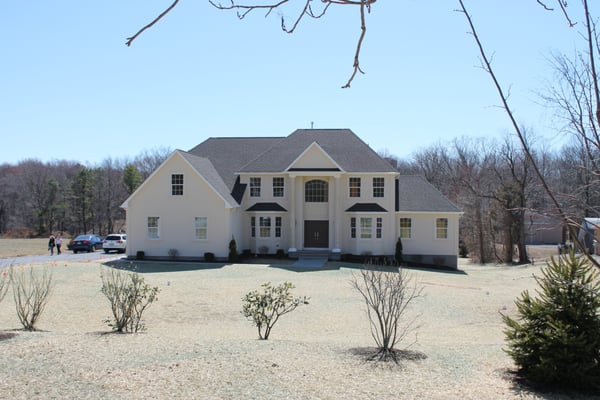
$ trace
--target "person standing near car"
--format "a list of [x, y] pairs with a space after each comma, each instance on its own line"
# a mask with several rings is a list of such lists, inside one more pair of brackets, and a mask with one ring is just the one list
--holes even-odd
[[49, 250], [51, 255], [55, 254], [54, 253], [54, 248], [56, 243], [56, 239], [55, 239], [54, 235], [51, 234], [49, 238], [48, 246], [48, 250]]
[[60, 255], [61, 253], [62, 239], [62, 235], [60, 234], [58, 234], [55, 240], [56, 247], [57, 251], [57, 255]]

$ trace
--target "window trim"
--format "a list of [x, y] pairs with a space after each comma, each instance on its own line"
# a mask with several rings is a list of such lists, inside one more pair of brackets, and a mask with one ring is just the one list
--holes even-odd
[[[160, 217], [156, 216], [149, 216], [147, 217], [146, 228], [146, 233], [147, 239], [152, 240], [159, 240], [160, 238]], [[155, 235], [151, 234], [151, 228], [156, 230]], [[157, 224], [150, 226], [151, 219]]]
[[[435, 219], [435, 239], [438, 240], [448, 240], [449, 238], [449, 219], [445, 217], [439, 217]], [[445, 226], [440, 227], [439, 225], [438, 227], [438, 222], [442, 222], [440, 221], [445, 221]], [[440, 232], [445, 232], [445, 236], [439, 236]]]
[[280, 216], [276, 216], [275, 219], [275, 237], [277, 238], [281, 238], [282, 236], [282, 217]]
[[[204, 216], [196, 216], [194, 219], [194, 236], [195, 240], [208, 240], [208, 217]], [[198, 232], [203, 229], [204, 231], [204, 237], [199, 237]], [[198, 225], [199, 220], [200, 220], [203, 219], [204, 221], [204, 227]]]
[[[271, 217], [269, 216], [260, 216], [259, 219], [259, 238], [263, 239], [270, 238], [271, 238], [271, 228], [272, 226], [271, 221]], [[268, 232], [268, 236], [263, 234], [263, 229], [265, 229], [264, 233]], [[263, 222], [268, 222], [268, 224], [263, 224]]]
[[[184, 174], [180, 173], [172, 173], [171, 176], [171, 195], [174, 196], [183, 196], [184, 192]], [[180, 177], [180, 181], [179, 183], [179, 179]]]
[[373, 198], [384, 198], [385, 196], [385, 178], [383, 177], [373, 177], [372, 180], [372, 194]]
[[383, 231], [383, 218], [381, 217], [376, 217], [376, 227], [375, 229], [376, 233], [375, 238], [378, 239], [382, 239]]
[[261, 188], [262, 182], [261, 177], [251, 177], [249, 178], [249, 182], [250, 194], [249, 192], [250, 197], [261, 197]]
[[[360, 231], [360, 239], [364, 240], [368, 240], [373, 239], [373, 226], [372, 222], [373, 218], [371, 217], [360, 217], [359, 225]], [[363, 221], [365, 224], [368, 220], [368, 227], [367, 224], [363, 225]]]
[[360, 198], [361, 196], [361, 177], [349, 177], [348, 180], [348, 194], [349, 198]]
[[326, 180], [322, 179], [312, 179], [305, 182], [304, 185], [304, 199], [305, 203], [329, 203], [329, 184]]
[[254, 238], [256, 237], [256, 218], [255, 216], [251, 216], [251, 221], [250, 219], [251, 227], [251, 237]]
[[[281, 198], [285, 197], [285, 181], [284, 177], [273, 177], [272, 180], [272, 196], [275, 198]], [[280, 184], [276, 185], [276, 180], [282, 184]]]
[[[412, 219], [414, 218], [408, 217], [401, 217], [399, 220], [399, 237], [402, 239], [412, 239]], [[402, 224], [402, 220], [407, 220], [409, 223], [408, 227], [403, 228]], [[403, 236], [403, 229], [408, 229], [408, 236]]]
[[350, 235], [351, 239], [356, 239], [356, 217], [351, 217], [350, 222]]

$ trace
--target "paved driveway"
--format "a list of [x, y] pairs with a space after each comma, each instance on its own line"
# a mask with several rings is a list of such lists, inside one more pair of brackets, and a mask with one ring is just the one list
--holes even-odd
[[90, 261], [97, 262], [102, 262], [111, 261], [126, 257], [124, 254], [112, 253], [107, 254], [102, 251], [98, 251], [90, 253], [82, 253], [74, 254], [70, 250], [59, 255], [50, 256], [50, 255], [27, 256], [4, 258], [0, 258], [0, 268], [4, 268], [13, 265], [44, 264], [67, 262], [86, 262]]

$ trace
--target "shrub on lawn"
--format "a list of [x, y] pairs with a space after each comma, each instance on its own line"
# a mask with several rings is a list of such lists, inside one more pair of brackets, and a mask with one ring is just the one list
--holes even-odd
[[572, 252], [561, 258], [553, 258], [542, 271], [542, 277], [534, 277], [539, 286], [538, 297], [532, 297], [526, 289], [515, 302], [518, 313], [516, 320], [504, 314], [503, 319], [507, 326], [505, 332], [508, 343], [507, 353], [511, 356], [517, 365], [522, 376], [534, 382], [566, 387], [600, 389], [600, 276], [588, 260]]
[[242, 314], [253, 321], [258, 331], [259, 339], [263, 340], [267, 340], [273, 327], [280, 317], [296, 309], [299, 305], [308, 304], [309, 297], [293, 297], [290, 290], [295, 287], [291, 282], [285, 282], [277, 286], [273, 286], [269, 282], [261, 284], [262, 292], [255, 290], [248, 293], [243, 297], [243, 307]]
[[377, 351], [369, 358], [378, 361], [397, 361], [396, 345], [414, 329], [415, 318], [408, 317], [407, 310], [410, 304], [421, 295], [423, 287], [414, 282], [405, 270], [400, 267], [396, 270], [372, 265], [365, 265], [359, 272], [354, 274], [351, 283], [354, 289], [359, 292], [365, 302], [372, 336], [377, 346]]
[[105, 321], [115, 332], [135, 332], [144, 331], [146, 328], [142, 321], [142, 313], [154, 302], [158, 300], [157, 296], [159, 291], [159, 287], [151, 287], [145, 283], [144, 278], [137, 273], [131, 273], [114, 269], [106, 270], [101, 273], [102, 284], [101, 292], [106, 296], [110, 303], [113, 318]]
[[17, 315], [20, 322], [25, 330], [35, 331], [37, 323], [46, 306], [52, 291], [53, 285], [52, 273], [46, 268], [10, 268], [10, 278]]

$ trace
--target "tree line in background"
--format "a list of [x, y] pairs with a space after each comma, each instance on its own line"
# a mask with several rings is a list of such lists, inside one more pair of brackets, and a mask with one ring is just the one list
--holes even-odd
[[[461, 138], [448, 143], [440, 143], [415, 153], [410, 160], [401, 160], [391, 154], [381, 154], [403, 174], [421, 174], [460, 208], [464, 211], [460, 227], [461, 247], [477, 262], [526, 263], [530, 261], [526, 248], [528, 219], [537, 214], [560, 222], [560, 217], [548, 199], [531, 167], [531, 162], [517, 142], [509, 134], [502, 140], [475, 138]], [[144, 152], [132, 160], [107, 159], [95, 166], [87, 166], [77, 162], [25, 160], [16, 165], [0, 164], [0, 234], [9, 237], [45, 236], [55, 232], [63, 232], [67, 234], [92, 233], [103, 235], [123, 230], [125, 220], [124, 210], [119, 207], [126, 199], [170, 154], [171, 149], [162, 149]], [[533, 152], [547, 182], [560, 199], [563, 210], [568, 210], [574, 220], [599, 216], [597, 207], [600, 202], [600, 176], [594, 168], [596, 153], [588, 151], [585, 142], [574, 140], [557, 151], [539, 149]], [[562, 240], [568, 240], [566, 229]]]
[[[573, 241], [577, 231], [563, 223], [563, 219], [549, 199], [538, 177], [532, 170], [532, 162], [515, 138], [507, 134], [503, 140], [476, 138], [460, 138], [448, 143], [441, 143], [418, 152], [408, 161], [386, 156], [402, 174], [421, 174], [464, 212], [460, 222], [460, 240], [465, 252], [476, 262], [529, 263], [530, 258], [527, 252], [528, 230], [534, 220], [546, 220], [559, 226], [564, 225], [561, 241]], [[544, 178], [562, 207], [573, 221], [580, 221], [586, 217], [599, 217], [598, 206], [600, 202], [600, 176], [594, 168], [594, 163], [598, 156], [597, 151], [589, 151], [584, 142], [575, 140], [556, 151], [552, 151], [530, 145], [530, 150]]]
[[120, 206], [126, 199], [166, 158], [172, 151], [167, 148], [160, 148], [143, 152], [131, 160], [106, 159], [97, 165], [91, 166], [74, 161], [60, 161], [42, 162], [34, 159], [22, 161], [15, 165], [0, 164], [0, 235], [7, 237], [32, 237], [47, 236], [52, 233], [61, 232], [68, 235], [76, 235], [82, 233], [92, 233], [104, 235], [124, 229], [125, 215]]

